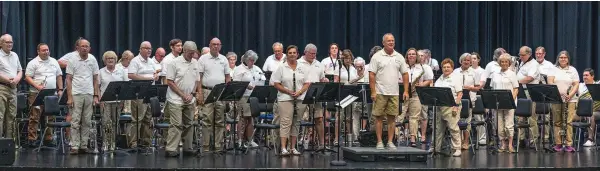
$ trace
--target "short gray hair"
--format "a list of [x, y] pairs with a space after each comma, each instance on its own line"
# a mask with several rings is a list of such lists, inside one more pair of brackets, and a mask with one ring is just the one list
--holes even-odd
[[258, 58], [257, 52], [256, 54], [253, 50], [249, 50], [243, 55], [242, 55], [241, 59], [244, 64], [246, 64], [248, 60], [252, 59], [253, 60], [256, 62]]
[[430, 56], [431, 55], [431, 51], [428, 49], [422, 49], [423, 53], [425, 53], [426, 56]]
[[307, 44], [304, 50], [304, 52], [307, 52], [309, 50], [315, 49], [313, 50], [317, 51], [317, 49], [316, 45], [315, 45], [311, 43]]
[[272, 46], [272, 48], [276, 48], [274, 47], [279, 46], [283, 48], [283, 44], [279, 42], [275, 42]]
[[197, 46], [195, 42], [193, 41], [185, 41], [185, 42], [183, 46], [183, 50], [188, 51], [197, 51]]
[[498, 48], [494, 50], [493, 59], [495, 61], [499, 60], [498, 59], [498, 57], [499, 57], [504, 53], [504, 49], [502, 48]]
[[503, 54], [501, 55], [497, 58], [497, 62], [500, 63], [500, 61], [505, 60], [506, 60], [510, 63], [508, 64], [511, 65], [513, 64], [513, 61], [511, 55], [506, 53], [507, 54]]
[[355, 65], [360, 64], [366, 65], [366, 61], [361, 57], [357, 57], [354, 61], [354, 63]]
[[237, 54], [234, 52], [229, 52], [226, 54], [226, 58], [228, 59], [230, 59], [228, 58], [232, 56], [236, 58], [237, 61]]
[[464, 53], [460, 56], [459, 61], [460, 63], [464, 62], [462, 61], [468, 58], [470, 58], [471, 54], [469, 53]]

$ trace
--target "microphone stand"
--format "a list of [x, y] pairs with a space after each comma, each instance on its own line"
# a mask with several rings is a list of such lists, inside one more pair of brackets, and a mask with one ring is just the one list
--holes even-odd
[[[334, 160], [329, 163], [333, 166], [345, 166], [348, 164], [342, 159], [340, 159], [340, 153], [341, 153], [340, 149], [340, 145], [338, 143], [337, 150], [337, 160]], [[339, 84], [338, 87], [338, 93], [337, 91], [338, 96], [337, 98], [338, 106], [337, 106], [340, 110], [339, 110], [338, 118], [342, 119], [339, 116], [342, 112], [341, 110], [344, 110], [344, 114], [346, 110], [342, 109], [340, 105], [341, 105], [341, 96], [342, 84]], [[338, 82], [341, 82], [341, 71], [342, 65], [340, 65], [338, 71]], [[342, 122], [339, 122], [338, 124], [338, 128], [337, 132], [339, 135], [340, 131]], [[350, 73], [348, 71], [348, 77], [350, 77]], [[339, 57], [338, 59], [338, 64], [340, 64]], [[348, 137], [345, 137], [345, 139], [348, 139]], [[339, 119], [335, 120], [338, 121], [339, 121]], [[344, 119], [346, 117], [345, 115]]]

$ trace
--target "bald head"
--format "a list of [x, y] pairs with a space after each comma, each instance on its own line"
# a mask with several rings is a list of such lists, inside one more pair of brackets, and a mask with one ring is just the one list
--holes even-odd
[[152, 49], [151, 43], [148, 41], [143, 41], [140, 46], [140, 53], [139, 51], [140, 56], [141, 56], [146, 59], [151, 55]]
[[218, 56], [219, 53], [221, 49], [221, 43], [220, 39], [219, 39], [215, 37], [216, 38], [211, 39], [209, 49], [210, 47], [210, 54], [213, 56]]
[[160, 47], [156, 50], [155, 55], [155, 59], [160, 63], [163, 59], [165, 57], [166, 53], [165, 49], [161, 47]]
[[0, 37], [0, 46], [2, 50], [8, 53], [12, 50], [13, 46], [13, 39], [11, 35], [9, 34], [5, 34], [1, 36]]

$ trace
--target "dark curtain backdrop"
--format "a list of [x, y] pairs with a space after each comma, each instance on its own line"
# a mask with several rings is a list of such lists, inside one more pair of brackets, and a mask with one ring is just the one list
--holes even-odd
[[93, 54], [99, 57], [107, 50], [115, 50], [119, 55], [128, 48], [137, 54], [141, 42], [148, 39], [155, 48], [168, 46], [168, 42], [173, 38], [196, 41], [200, 47], [207, 46], [211, 37], [219, 37], [223, 44], [222, 54], [232, 50], [240, 56], [248, 49], [254, 49], [260, 56], [257, 64], [261, 66], [267, 56], [272, 53], [271, 45], [278, 40], [285, 45], [296, 44], [302, 50], [307, 43], [315, 43], [319, 49], [319, 60], [327, 56], [329, 43], [336, 42], [344, 49], [351, 49], [356, 56], [366, 57], [371, 47], [381, 44], [382, 34], [390, 32], [396, 36], [396, 50], [403, 54], [410, 47], [431, 49], [434, 58], [441, 60], [447, 57], [455, 59], [462, 53], [475, 51], [481, 53], [483, 66], [490, 61], [493, 50], [498, 47], [503, 47], [516, 57], [520, 46], [524, 45], [532, 47], [546, 46], [548, 60], [554, 62], [557, 53], [562, 50], [570, 51], [572, 62], [580, 72], [585, 68], [590, 67], [597, 69], [600, 64], [597, 54], [600, 47], [599, 2], [594, 2], [7, 2], [1, 1], [0, 6], [2, 16], [1, 31], [12, 34], [15, 42], [14, 49], [22, 58], [24, 66], [26, 59], [36, 57], [36, 45], [41, 42], [49, 43], [53, 57], [59, 57], [72, 50], [74, 42], [80, 36], [90, 40]]

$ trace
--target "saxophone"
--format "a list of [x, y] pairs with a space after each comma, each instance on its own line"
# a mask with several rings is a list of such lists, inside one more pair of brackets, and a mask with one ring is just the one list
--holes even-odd
[[422, 70], [422, 72], [414, 79], [413, 80], [410, 85], [411, 95], [416, 92], [416, 86], [415, 82], [418, 82], [423, 75], [424, 75], [425, 71], [422, 66], [421, 64]]

